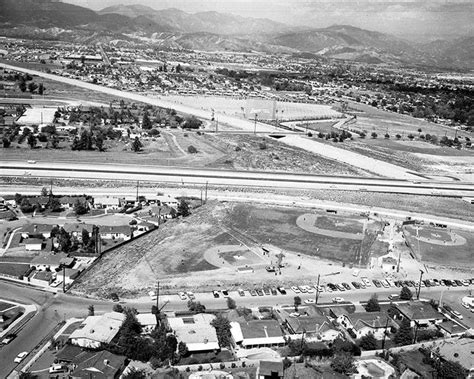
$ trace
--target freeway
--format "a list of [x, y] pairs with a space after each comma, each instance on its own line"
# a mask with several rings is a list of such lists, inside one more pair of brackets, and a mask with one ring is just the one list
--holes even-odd
[[[6, 377], [17, 366], [12, 361], [18, 353], [24, 351], [30, 351], [51, 332], [58, 323], [66, 318], [75, 317], [86, 317], [88, 305], [93, 305], [97, 314], [110, 311], [115, 303], [108, 301], [77, 297], [67, 294], [55, 294], [24, 285], [0, 280], [0, 291], [2, 298], [25, 304], [35, 304], [38, 308], [38, 312], [26, 325], [17, 338], [7, 345], [0, 348], [0, 377]], [[470, 327], [474, 327], [474, 314], [469, 312], [460, 305], [460, 299], [470, 292], [470, 287], [456, 288], [432, 287], [430, 288], [422, 288], [421, 298], [431, 298], [439, 300], [442, 296], [443, 302], [451, 305], [453, 309], [458, 310], [464, 317], [463, 322]], [[398, 288], [370, 288], [363, 290], [353, 290], [342, 293], [320, 293], [319, 304], [330, 303], [333, 296], [342, 296], [346, 301], [357, 302], [368, 300], [372, 293], [376, 292], [381, 300], [387, 299], [388, 295], [399, 292]], [[292, 305], [295, 294], [289, 290], [286, 295], [264, 296], [250, 297], [247, 291], [245, 297], [241, 297], [235, 292], [230, 293], [231, 297], [235, 300], [238, 306], [255, 307], [261, 306]], [[167, 294], [160, 297], [160, 306], [164, 305], [163, 312], [169, 312], [187, 309], [187, 301], [179, 299], [176, 294]], [[226, 299], [221, 296], [215, 299], [210, 293], [198, 293], [195, 298], [209, 309], [226, 309]], [[135, 299], [123, 299], [120, 303], [124, 306], [134, 307], [140, 312], [149, 312], [155, 303], [148, 297]], [[314, 298], [316, 294], [299, 294], [303, 301], [310, 298]]]
[[474, 196], [474, 183], [425, 180], [415, 181], [396, 179], [353, 177], [316, 175], [278, 172], [213, 170], [199, 168], [146, 166], [110, 164], [97, 164], [75, 163], [45, 162], [27, 163], [23, 161], [4, 161], [0, 166], [1, 174], [7, 176], [32, 176], [66, 178], [116, 180], [134, 180], [170, 183], [186, 185], [205, 185], [271, 188], [294, 189], [326, 189], [383, 192], [458, 197], [467, 196]]

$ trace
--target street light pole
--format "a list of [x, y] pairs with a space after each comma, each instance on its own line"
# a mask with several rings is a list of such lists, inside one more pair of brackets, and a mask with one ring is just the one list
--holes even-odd
[[421, 285], [422, 277], [424, 273], [421, 269], [420, 272], [420, 277], [418, 285], [417, 301], [418, 300], [419, 300], [421, 289]]
[[316, 295], [315, 300], [315, 304], [318, 304], [319, 294], [320, 277], [320, 274], [318, 274], [317, 282]]

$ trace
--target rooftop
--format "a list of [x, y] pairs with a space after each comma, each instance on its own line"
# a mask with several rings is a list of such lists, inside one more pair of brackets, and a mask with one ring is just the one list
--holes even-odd
[[69, 338], [72, 339], [88, 339], [104, 343], [110, 343], [118, 332], [125, 318], [124, 314], [116, 312], [110, 312], [99, 316], [90, 316], [85, 319], [83, 323], [83, 327], [74, 331]]
[[390, 321], [388, 316], [386, 312], [356, 312], [347, 316], [351, 321], [351, 322], [355, 329], [364, 328], [362, 327], [368, 326], [374, 328], [384, 328], [387, 323], [387, 320]]
[[215, 316], [210, 314], [198, 314], [182, 317], [168, 318], [168, 323], [171, 329], [174, 331], [178, 341], [182, 341], [187, 344], [189, 351], [204, 350], [211, 350], [219, 348], [217, 336], [215, 328], [210, 324], [215, 318]]
[[396, 306], [399, 311], [405, 316], [411, 320], [441, 319], [445, 319], [445, 316], [439, 312], [428, 303], [419, 301], [413, 301], [406, 303], [398, 303]]
[[474, 339], [470, 338], [460, 338], [455, 340], [446, 340], [435, 342], [435, 346], [433, 350], [437, 350], [439, 347], [439, 354], [446, 359], [460, 363], [464, 368], [469, 369], [474, 368]]
[[283, 335], [281, 330], [280, 325], [277, 320], [254, 320], [246, 322], [239, 322], [242, 333], [244, 339], [255, 338], [280, 337]]
[[282, 361], [262, 361], [264, 360], [260, 361], [259, 371], [259, 375], [269, 376], [273, 377], [272, 374], [274, 372], [278, 373], [278, 376], [283, 376], [284, 372], [283, 363]]
[[55, 265], [59, 266], [61, 262], [63, 259], [68, 257], [68, 255], [64, 253], [58, 253], [56, 254], [50, 253], [48, 254], [39, 256], [34, 258], [30, 263], [30, 265]]
[[76, 360], [77, 368], [70, 375], [75, 378], [93, 379], [112, 378], [116, 377], [118, 373], [124, 365], [126, 357], [113, 354], [104, 350], [99, 352], [89, 352], [82, 354], [80, 362]]

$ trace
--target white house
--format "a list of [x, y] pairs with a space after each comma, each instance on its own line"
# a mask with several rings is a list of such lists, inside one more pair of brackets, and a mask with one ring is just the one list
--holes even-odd
[[140, 324], [142, 327], [142, 333], [147, 334], [149, 334], [156, 328], [157, 324], [157, 319], [155, 314], [149, 313], [140, 313], [136, 315], [137, 320]]
[[210, 314], [197, 314], [188, 316], [169, 318], [167, 319], [169, 327], [173, 330], [178, 342], [183, 342], [187, 345], [189, 352], [200, 352], [216, 350], [220, 349], [215, 328], [210, 324], [215, 318], [215, 316]]
[[268, 347], [284, 346], [286, 342], [281, 329], [279, 322], [275, 320], [253, 320], [246, 322], [231, 322], [231, 332], [235, 342], [245, 348]]
[[28, 251], [40, 251], [42, 250], [43, 240], [36, 238], [27, 238], [25, 242], [25, 249]]
[[95, 208], [104, 209], [118, 209], [120, 208], [119, 199], [115, 197], [109, 196], [96, 196], [98, 197], [94, 197], [94, 206]]
[[114, 312], [110, 312], [99, 316], [89, 316], [82, 323], [80, 328], [75, 330], [69, 337], [70, 342], [75, 345], [91, 349], [96, 349], [100, 348], [101, 344], [106, 344], [110, 343], [119, 331], [125, 319], [125, 315], [122, 313]]

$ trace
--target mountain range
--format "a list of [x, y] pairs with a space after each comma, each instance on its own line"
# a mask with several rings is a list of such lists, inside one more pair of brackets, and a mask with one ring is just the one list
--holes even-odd
[[1, 0], [0, 5], [0, 35], [62, 40], [80, 43], [109, 42], [125, 45], [147, 45], [159, 48], [220, 51], [312, 53], [316, 56], [368, 63], [387, 63], [416, 66], [427, 66], [460, 69], [474, 69], [474, 36], [468, 36], [450, 41], [442, 40], [426, 43], [409, 42], [391, 35], [362, 29], [347, 25], [337, 25], [320, 29], [297, 28], [267, 19], [260, 19], [215, 12], [200, 12], [191, 14], [174, 8], [158, 10], [142, 5], [120, 5], [108, 7], [97, 12], [90, 9], [61, 2], [57, 0]]

